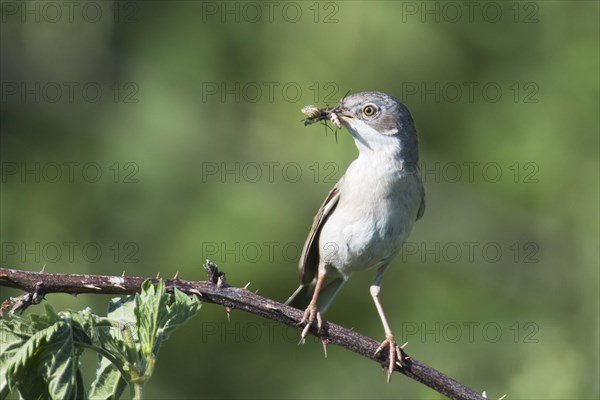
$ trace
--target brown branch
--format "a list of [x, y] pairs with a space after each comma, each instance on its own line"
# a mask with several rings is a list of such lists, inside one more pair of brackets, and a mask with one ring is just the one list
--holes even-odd
[[[28, 293], [12, 302], [12, 308], [25, 309], [28, 305], [38, 303], [43, 296], [50, 293], [130, 295], [140, 291], [141, 284], [149, 278], [66, 274], [53, 274], [0, 268], [0, 286], [16, 288]], [[208, 281], [190, 281], [177, 279], [165, 279], [165, 286], [171, 291], [176, 288], [187, 294], [199, 296], [203, 302], [218, 304], [233, 309], [239, 309], [293, 327], [297, 327], [303, 315], [302, 311], [258, 295], [244, 288], [231, 287], [225, 283], [224, 276], [214, 268]], [[483, 396], [421, 362], [411, 357], [404, 368], [395, 367], [397, 371], [453, 399], [485, 399]], [[379, 343], [363, 335], [332, 323], [324, 322], [323, 333], [319, 334], [314, 326], [311, 330], [312, 335], [326, 339], [327, 343], [338, 345], [379, 363], [384, 365], [388, 353], [374, 355]], [[155, 283], [159, 280], [155, 278], [150, 280]], [[5, 305], [11, 306], [5, 300]]]

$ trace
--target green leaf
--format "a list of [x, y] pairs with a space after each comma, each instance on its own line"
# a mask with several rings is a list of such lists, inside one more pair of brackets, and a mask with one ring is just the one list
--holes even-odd
[[19, 331], [14, 331], [11, 322], [1, 318], [0, 323], [0, 338], [1, 342], [0, 361], [0, 399], [3, 399], [7, 397], [9, 393], [9, 387], [7, 373], [7, 366], [9, 361], [19, 349], [24, 341], [24, 337], [15, 333]]
[[146, 281], [142, 284], [141, 293], [135, 296], [136, 304], [135, 310], [136, 322], [142, 354], [147, 358], [153, 357], [158, 351], [161, 338], [156, 335], [159, 327], [159, 323], [167, 313], [167, 306], [169, 299], [165, 292], [164, 282], [161, 279], [156, 286], [153, 286], [151, 281]]
[[48, 340], [61, 328], [61, 324], [54, 324], [31, 335], [17, 350], [13, 355], [6, 366], [8, 376], [13, 375], [17, 375], [26, 365], [33, 356], [36, 351], [39, 353]]
[[125, 378], [131, 379], [128, 369], [128, 365], [136, 364], [137, 359], [135, 317], [134, 313], [135, 301], [135, 296], [129, 296], [125, 298], [114, 298], [110, 301], [106, 318], [100, 320], [104, 323], [96, 329], [97, 339], [104, 350], [112, 355], [112, 361], [99, 354], [98, 365], [95, 379], [92, 383], [89, 394], [90, 398], [99, 399], [119, 398], [128, 383]]
[[201, 303], [195, 296], [191, 297], [175, 288], [171, 303], [168, 308], [168, 318], [163, 322], [161, 327], [163, 330], [162, 334], [165, 341], [168, 338], [174, 329], [184, 324], [196, 314], [201, 307]]
[[[73, 344], [70, 324], [60, 321], [38, 332], [30, 337], [19, 350], [14, 353], [7, 366], [7, 379], [11, 387], [15, 385], [23, 397], [49, 397], [55, 399], [63, 399], [71, 397], [74, 387], [77, 361], [73, 353]], [[43, 389], [37, 385], [31, 385], [35, 382], [47, 382], [47, 386]]]
[[66, 399], [74, 397], [76, 389], [76, 374], [78, 367], [78, 357], [75, 351], [71, 326], [69, 323], [62, 322], [56, 324], [59, 328], [52, 337], [48, 339], [47, 345], [43, 349], [40, 355], [38, 367], [48, 382], [48, 391], [51, 398], [56, 399]]
[[129, 296], [125, 298], [113, 298], [109, 304], [107, 316], [106, 320], [111, 322], [110, 334], [115, 338], [125, 343], [126, 345], [135, 347], [135, 344], [139, 342], [138, 334], [136, 325], [135, 306], [136, 308], [135, 296]]
[[[28, 359], [27, 354], [22, 353], [23, 346], [36, 332], [35, 325], [37, 329], [44, 329], [51, 325], [45, 315], [39, 316], [34, 323], [31, 317], [27, 318], [13, 315], [9, 317], [11, 319], [4, 318], [0, 320], [0, 332], [2, 343], [2, 350], [0, 353], [0, 398], [3, 399], [8, 395], [11, 387], [18, 387], [20, 384], [19, 378], [15, 376], [13, 369], [17, 361], [21, 361], [21, 363], [26, 363]], [[43, 387], [35, 389], [38, 385], [31, 384], [31, 390], [37, 393], [43, 393]], [[45, 336], [42, 333], [37, 339], [40, 340]], [[9, 374], [9, 367], [11, 369]]]
[[83, 380], [83, 376], [80, 368], [78, 368], [76, 374], [76, 382], [74, 394], [74, 398], [77, 400], [84, 400], [88, 397], [86, 395], [85, 386]]
[[10, 389], [19, 393], [20, 398], [25, 399], [49, 399], [50, 397], [47, 387], [47, 383], [39, 372], [36, 367], [38, 363], [39, 353], [35, 353], [29, 360], [29, 366], [19, 371], [18, 375], [8, 375], [11, 384]]
[[123, 298], [119, 298], [119, 297], [111, 299], [108, 306], [107, 317], [113, 319], [132, 324], [135, 324], [136, 320], [134, 312], [135, 304], [135, 296], [133, 295]]
[[83, 312], [68, 311], [57, 314], [49, 304], [44, 303], [46, 314], [38, 315], [31, 315], [27, 318], [15, 317], [8, 321], [2, 320], [0, 324], [0, 328], [8, 341], [7, 351], [2, 352], [2, 368], [0, 374], [0, 393], [4, 394], [11, 388], [16, 389], [23, 398], [44, 398], [65, 399], [78, 397], [83, 399], [84, 393], [78, 388], [77, 377], [79, 370], [78, 358], [83, 349], [76, 347], [74, 337], [77, 336], [88, 344], [90, 339], [85, 332], [89, 327], [91, 319]]
[[96, 400], [111, 399], [119, 398], [123, 392], [126, 386], [126, 382], [121, 373], [108, 359], [101, 357], [96, 373], [96, 377], [91, 386], [89, 397]]
[[140, 296], [136, 297], [136, 316], [138, 319], [138, 326], [142, 348], [146, 350], [145, 355], [150, 355], [147, 351], [150, 348], [153, 356], [157, 356], [160, 344], [168, 338], [172, 331], [186, 322], [194, 316], [201, 307], [201, 303], [195, 296], [191, 297], [176, 289], [172, 296], [166, 293], [163, 280], [160, 280], [155, 289], [151, 284], [150, 281], [146, 281], [142, 287], [142, 291]]
[[69, 310], [57, 313], [48, 303], [44, 303], [45, 313], [41, 315], [32, 314], [26, 318], [15, 316], [0, 320], [0, 333], [2, 341], [2, 350], [0, 354], [0, 399], [4, 399], [13, 389], [23, 398], [82, 399], [86, 398], [79, 362], [79, 357], [85, 348], [91, 349], [100, 354], [95, 378], [89, 393], [91, 397], [101, 399], [119, 398], [128, 383], [135, 398], [140, 396], [143, 383], [151, 377], [160, 346], [178, 326], [182, 325], [195, 315], [201, 306], [200, 301], [177, 290], [171, 295], [166, 292], [162, 279], [155, 287], [149, 280], [143, 283], [141, 293], [122, 299], [111, 299], [106, 319], [96, 316], [87, 309], [80, 311]]

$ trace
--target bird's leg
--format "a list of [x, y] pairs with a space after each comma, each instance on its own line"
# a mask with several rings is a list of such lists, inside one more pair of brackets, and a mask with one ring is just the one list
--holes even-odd
[[389, 384], [395, 366], [396, 364], [401, 367], [403, 366], [402, 353], [401, 348], [396, 343], [383, 310], [379, 297], [383, 275], [388, 265], [386, 265], [379, 268], [370, 288], [370, 292], [373, 299], [383, 325], [386, 337], [386, 338], [380, 345], [374, 354], [376, 355], [387, 347], [389, 358], [387, 381]]
[[325, 278], [326, 274], [325, 268], [319, 268], [319, 270], [315, 288], [312, 298], [308, 306], [305, 311], [302, 319], [299, 324], [306, 324], [303, 330], [301, 335], [300, 344], [303, 344], [311, 326], [315, 319], [317, 320], [317, 326], [319, 331], [321, 331], [322, 321], [320, 314], [317, 309], [317, 301], [320, 290]]

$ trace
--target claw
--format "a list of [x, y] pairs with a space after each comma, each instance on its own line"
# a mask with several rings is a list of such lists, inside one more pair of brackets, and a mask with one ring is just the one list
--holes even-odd
[[327, 357], [327, 347], [328, 341], [326, 337], [324, 336], [322, 336], [321, 339], [322, 344], [325, 357], [326, 359]]
[[308, 335], [312, 323], [316, 320], [317, 324], [318, 332], [321, 332], [322, 324], [322, 319], [320, 314], [317, 310], [316, 304], [309, 304], [303, 315], [303, 317], [299, 324], [300, 325], [305, 324], [301, 334], [301, 338], [299, 344], [304, 344], [305, 340]]
[[316, 314], [316, 315], [318, 331], [320, 333], [322, 329], [322, 320], [321, 315], [318, 311]]
[[407, 345], [398, 346], [392, 336], [388, 336], [380, 345], [376, 351], [374, 355], [378, 355], [383, 349], [388, 348], [388, 356], [387, 379], [387, 383], [390, 383], [392, 374], [396, 365], [398, 365], [401, 369], [405, 366], [402, 353], [403, 347]]
[[311, 324], [309, 323], [307, 323], [302, 331], [301, 336], [301, 338], [299, 344], [305, 344], [306, 338], [308, 334], [309, 329]]

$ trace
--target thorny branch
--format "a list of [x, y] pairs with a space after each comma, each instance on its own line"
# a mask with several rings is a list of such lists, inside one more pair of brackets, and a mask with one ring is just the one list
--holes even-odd
[[[14, 269], [0, 268], [0, 286], [16, 288], [27, 292], [22, 296], [4, 301], [1, 311], [20, 312], [30, 305], [39, 303], [44, 296], [51, 293], [130, 295], [140, 291], [141, 284], [149, 278], [140, 277], [58, 274], [24, 271]], [[170, 291], [176, 288], [185, 293], [198, 296], [203, 302], [221, 305], [229, 309], [239, 309], [296, 328], [302, 318], [303, 312], [294, 308], [258, 295], [246, 289], [229, 286], [226, 282], [223, 273], [218, 271], [213, 262], [207, 261], [206, 267], [210, 279], [206, 281], [191, 281], [179, 279], [177, 275], [172, 279], [165, 279], [165, 287]], [[410, 356], [405, 367], [395, 367], [397, 371], [453, 399], [473, 399], [482, 400], [486, 398], [431, 367]], [[332, 323], [324, 322], [321, 335], [313, 325], [310, 332], [327, 343], [338, 345], [381, 364], [386, 363], [387, 351], [374, 356], [379, 343], [363, 335]], [[159, 278], [150, 278], [154, 284]]]

